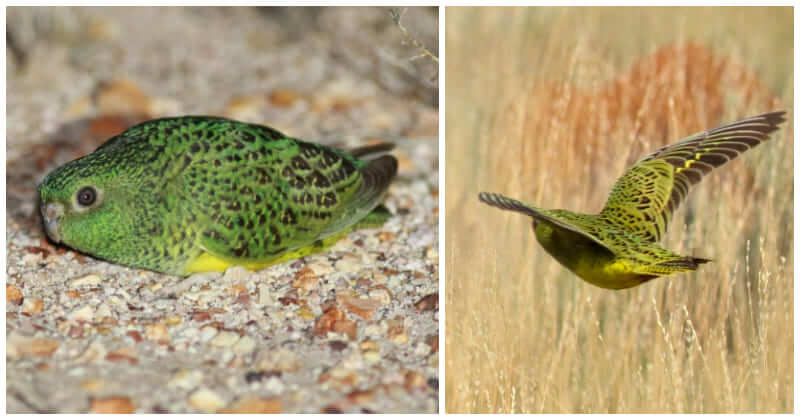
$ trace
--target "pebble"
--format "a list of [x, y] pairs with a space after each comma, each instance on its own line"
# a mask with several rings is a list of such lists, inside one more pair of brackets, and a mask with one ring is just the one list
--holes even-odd
[[222, 331], [213, 338], [210, 343], [211, 345], [219, 347], [230, 347], [234, 345], [240, 339], [239, 334], [229, 331]]
[[92, 320], [94, 317], [94, 310], [91, 306], [87, 305], [79, 309], [74, 311], [70, 314], [68, 318], [75, 321], [83, 321], [87, 322]]
[[135, 405], [129, 397], [119, 396], [112, 396], [114, 397], [90, 398], [89, 412], [101, 414], [131, 414], [135, 412]]
[[241, 266], [234, 266], [227, 269], [224, 274], [222, 279], [228, 283], [242, 282], [246, 280], [252, 273], [245, 268]]
[[99, 284], [102, 278], [97, 274], [90, 274], [85, 276], [75, 279], [69, 281], [67, 285], [72, 288], [95, 286]]
[[38, 253], [27, 253], [22, 257], [22, 261], [24, 265], [29, 266], [31, 266], [42, 261], [42, 254]]
[[248, 396], [240, 399], [228, 407], [220, 411], [220, 413], [233, 414], [276, 414], [282, 412], [282, 403], [280, 398], [264, 398], [253, 396]]
[[95, 341], [91, 343], [81, 355], [77, 357], [75, 361], [78, 363], [90, 363], [97, 362], [104, 359], [108, 351], [102, 343], [98, 341]]
[[258, 286], [258, 305], [263, 306], [270, 306], [274, 305], [274, 300], [270, 292], [270, 286], [262, 284]]
[[249, 336], [242, 336], [236, 343], [231, 350], [236, 354], [241, 355], [248, 354], [255, 350], [256, 344], [255, 340]]
[[371, 350], [364, 352], [363, 355], [364, 360], [370, 364], [374, 364], [380, 361], [381, 357], [379, 352]]
[[148, 340], [156, 342], [167, 342], [169, 338], [168, 330], [164, 323], [159, 323], [155, 324], [150, 324], [145, 327], [145, 335]]
[[204, 375], [201, 370], [191, 369], [181, 369], [173, 375], [171, 379], [167, 383], [167, 387], [177, 389], [189, 390], [195, 388], [202, 382]]
[[337, 261], [335, 266], [337, 272], [358, 272], [362, 268], [364, 264], [357, 258], [351, 254], [345, 254], [342, 258]]
[[215, 392], [207, 388], [203, 387], [191, 394], [188, 401], [191, 406], [206, 413], [213, 413], [225, 406], [225, 401]]
[[316, 261], [307, 265], [316, 275], [321, 276], [332, 273], [335, 271], [332, 265], [325, 261]]
[[30, 298], [24, 300], [22, 307], [22, 312], [26, 314], [37, 314], [41, 312], [44, 308], [44, 301], [39, 298]]
[[22, 304], [23, 300], [23, 294], [19, 287], [15, 285], [11, 284], [6, 284], [6, 301], [18, 305]]
[[273, 376], [268, 379], [264, 385], [265, 389], [271, 393], [271, 394], [278, 395], [283, 393], [286, 387], [284, 383], [277, 376]]
[[18, 359], [29, 356], [51, 356], [59, 347], [61, 342], [46, 338], [39, 338], [24, 336], [14, 332], [7, 336], [6, 348], [6, 356], [11, 359]]

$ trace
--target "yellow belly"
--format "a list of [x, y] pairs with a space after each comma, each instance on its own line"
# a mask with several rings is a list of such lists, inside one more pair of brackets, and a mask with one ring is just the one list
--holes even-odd
[[189, 262], [184, 269], [186, 275], [194, 273], [205, 272], [223, 272], [233, 266], [241, 266], [249, 270], [254, 271], [287, 261], [296, 259], [325, 250], [342, 238], [347, 235], [348, 230], [328, 237], [310, 244], [287, 252], [279, 255], [272, 255], [264, 259], [242, 259], [228, 258], [211, 254], [206, 252]]
[[585, 264], [579, 264], [574, 271], [576, 275], [588, 282], [599, 287], [610, 289], [623, 289], [633, 287], [652, 279], [658, 276], [644, 275], [633, 272], [631, 267], [623, 261], [615, 260], [611, 262], [597, 265], [593, 261], [587, 260]]

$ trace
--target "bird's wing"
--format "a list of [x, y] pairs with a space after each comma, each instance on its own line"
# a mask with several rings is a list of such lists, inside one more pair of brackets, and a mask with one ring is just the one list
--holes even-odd
[[517, 200], [499, 194], [482, 192], [479, 195], [479, 200], [484, 203], [501, 209], [518, 212], [540, 220], [545, 220], [558, 227], [567, 230], [593, 242], [605, 249], [612, 254], [617, 253], [612, 249], [613, 245], [607, 243], [599, 238], [590, 224], [583, 225], [579, 226], [571, 221], [561, 220], [564, 218], [556, 216], [555, 211], [545, 211], [525, 204]]
[[[181, 174], [180, 184], [190, 212], [197, 214], [203, 225], [199, 232], [200, 247], [216, 257], [245, 261], [259, 261], [270, 260], [283, 253], [331, 236], [356, 223], [380, 204], [397, 170], [397, 160], [392, 156], [386, 155], [367, 162], [356, 159], [344, 152], [328, 147], [288, 138], [262, 142], [258, 139], [251, 143], [239, 142], [243, 147], [225, 149], [225, 157], [205, 158], [187, 167]], [[242, 130], [257, 130], [251, 126]], [[227, 142], [236, 142], [228, 137]]]
[[738, 121], [690, 136], [674, 144], [659, 149], [643, 158], [632, 167], [616, 182], [600, 215], [612, 224], [628, 230], [650, 241], [658, 241], [663, 236], [672, 215], [686, 197], [692, 185], [696, 184], [708, 173], [768, 139], [769, 134], [777, 130], [779, 124], [785, 121], [785, 110], [763, 114]]

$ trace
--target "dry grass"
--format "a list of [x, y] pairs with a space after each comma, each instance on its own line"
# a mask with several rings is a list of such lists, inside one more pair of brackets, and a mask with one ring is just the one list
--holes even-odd
[[446, 221], [446, 410], [452, 412], [789, 412], [793, 407], [793, 128], [791, 118], [768, 143], [705, 178], [676, 215], [663, 245], [682, 253], [714, 259], [695, 274], [666, 277], [626, 291], [608, 291], [583, 283], [556, 262], [537, 245], [527, 218], [479, 204], [478, 191], [500, 192], [536, 205], [590, 212], [600, 210], [613, 182], [641, 155], [692, 133], [759, 112], [792, 108], [792, 8], [661, 9], [529, 8], [476, 9], [447, 8]]

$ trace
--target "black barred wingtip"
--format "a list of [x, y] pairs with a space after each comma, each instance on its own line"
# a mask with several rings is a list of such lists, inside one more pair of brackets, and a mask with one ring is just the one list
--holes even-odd
[[397, 174], [398, 166], [398, 161], [393, 155], [384, 155], [368, 162], [368, 163], [362, 170], [365, 184], [364, 185], [365, 189], [370, 190], [378, 190], [382, 191], [386, 189]]
[[702, 258], [692, 257], [694, 264], [699, 265], [697, 266], [711, 262], [714, 260]]
[[358, 147], [353, 149], [349, 150], [349, 154], [357, 158], [364, 160], [365, 157], [369, 157], [371, 155], [375, 155], [389, 152], [395, 148], [395, 144], [388, 142]]
[[478, 196], [479, 200], [485, 204], [505, 210], [513, 211], [525, 214], [534, 217], [539, 215], [536, 211], [523, 203], [517, 200], [498, 194], [494, 193], [480, 192]]

